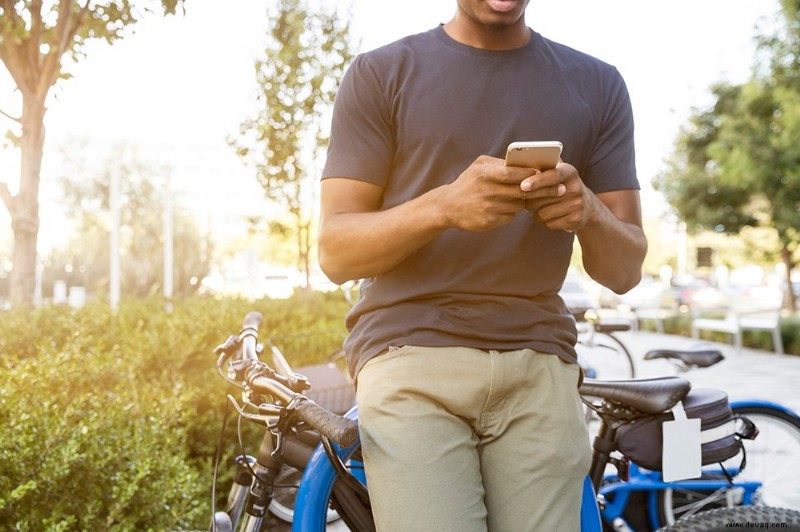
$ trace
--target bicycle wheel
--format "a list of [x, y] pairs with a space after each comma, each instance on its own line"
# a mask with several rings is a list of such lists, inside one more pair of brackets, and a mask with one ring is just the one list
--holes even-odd
[[617, 337], [610, 333], [591, 331], [580, 336], [576, 348], [578, 355], [578, 362], [588, 377], [605, 380], [617, 380], [634, 378], [636, 373], [633, 358], [627, 348]]
[[[800, 469], [800, 420], [783, 411], [767, 406], [755, 406], [738, 406], [733, 408], [734, 414], [745, 416], [757, 426], [759, 433], [755, 440], [744, 440], [747, 462], [746, 467], [737, 478], [762, 481], [762, 486], [759, 492], [759, 500], [761, 504], [791, 509], [800, 511], [800, 478], [797, 473]], [[734, 464], [732, 460], [725, 463], [726, 467]]]
[[[762, 484], [756, 495], [758, 505], [766, 505], [800, 511], [800, 479], [796, 473], [800, 468], [800, 420], [778, 409], [768, 406], [755, 405], [751, 406], [734, 406], [734, 415], [747, 417], [760, 430], [755, 440], [743, 440], [746, 456], [746, 467], [735, 477], [734, 481], [756, 481]], [[722, 488], [717, 490], [687, 490], [667, 489], [659, 494], [659, 515], [663, 524], [673, 524], [681, 516], [690, 515], [713, 508], [737, 506], [741, 504], [741, 493], [735, 489]], [[741, 454], [723, 463], [727, 470], [737, 470], [741, 462]]]
[[[599, 332], [591, 328], [579, 333], [576, 349], [578, 357], [578, 363], [586, 377], [604, 380], [622, 380], [635, 378], [635, 367], [633, 358], [624, 344], [613, 333]], [[598, 425], [599, 420], [593, 410], [587, 406], [585, 410], [585, 419], [589, 428], [590, 437], [594, 439]], [[594, 402], [593, 398], [587, 396], [583, 399]]]
[[741, 507], [711, 510], [686, 518], [671, 526], [661, 529], [665, 532], [725, 532], [738, 525], [745, 528], [745, 523], [749, 524], [749, 528], [773, 528], [790, 531], [800, 531], [800, 512], [789, 509], [764, 506], [739, 506]]

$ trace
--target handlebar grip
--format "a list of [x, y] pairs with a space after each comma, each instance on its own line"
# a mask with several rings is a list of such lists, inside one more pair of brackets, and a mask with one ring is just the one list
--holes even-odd
[[245, 316], [242, 328], [245, 329], [251, 328], [257, 331], [262, 323], [263, 319], [263, 315], [257, 311], [251, 311]]
[[312, 400], [302, 396], [302, 398], [295, 407], [295, 411], [300, 419], [318, 431], [322, 435], [337, 443], [340, 447], [348, 447], [355, 443], [358, 433], [358, 426], [356, 422], [328, 411], [318, 405]]

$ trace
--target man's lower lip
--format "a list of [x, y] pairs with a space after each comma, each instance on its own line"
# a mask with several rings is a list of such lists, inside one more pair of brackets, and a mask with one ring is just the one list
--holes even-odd
[[512, 10], [518, 5], [518, 0], [488, 0], [487, 5], [493, 10], [499, 12], [507, 12]]

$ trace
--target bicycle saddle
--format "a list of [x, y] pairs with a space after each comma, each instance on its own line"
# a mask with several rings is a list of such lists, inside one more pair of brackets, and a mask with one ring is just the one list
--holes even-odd
[[671, 359], [678, 360], [686, 365], [703, 368], [711, 366], [723, 360], [724, 356], [718, 349], [712, 348], [700, 348], [698, 349], [681, 350], [663, 349], [659, 349], [648, 351], [644, 357], [645, 360], [660, 359]]
[[585, 378], [579, 389], [580, 394], [609, 400], [635, 409], [641, 412], [651, 414], [663, 412], [669, 409], [688, 394], [691, 388], [691, 384], [688, 380], [674, 376], [622, 381], [604, 381]]

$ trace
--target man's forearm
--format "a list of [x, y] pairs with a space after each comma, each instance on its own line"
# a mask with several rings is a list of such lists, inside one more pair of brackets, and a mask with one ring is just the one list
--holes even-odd
[[647, 241], [642, 228], [636, 223], [620, 220], [596, 195], [593, 199], [596, 203], [594, 216], [577, 234], [582, 250], [583, 263], [586, 272], [596, 281], [617, 293], [624, 293], [638, 284], [641, 279], [641, 269], [647, 250]]
[[434, 190], [406, 203], [384, 211], [339, 213], [328, 216], [320, 225], [319, 260], [322, 269], [332, 281], [339, 284], [350, 280], [377, 276], [391, 270], [411, 254], [441, 234], [449, 225], [436, 200], [438, 191]]

